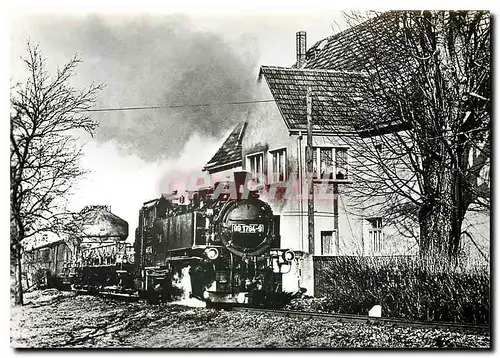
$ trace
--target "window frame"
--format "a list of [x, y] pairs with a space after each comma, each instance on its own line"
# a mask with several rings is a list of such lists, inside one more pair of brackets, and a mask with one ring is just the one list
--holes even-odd
[[[254, 176], [254, 174], [251, 170], [251, 159], [256, 157], [260, 155], [262, 159], [261, 170], [260, 174], [265, 175], [266, 175], [266, 173], [264, 169], [264, 159], [265, 153], [264, 151], [260, 151], [258, 152], [250, 153], [245, 156], [246, 160], [246, 171], [250, 173], [253, 176]], [[260, 179], [257, 177], [253, 177], [251, 179]]]
[[[334, 166], [335, 180], [340, 181], [349, 181], [351, 176], [350, 171], [350, 167], [349, 152], [350, 148], [345, 146], [336, 146], [334, 152]], [[340, 150], [344, 150], [345, 152], [345, 161], [346, 177], [341, 179], [337, 178], [338, 173], [337, 172], [337, 166], [338, 168], [337, 161], [337, 151]]]
[[[353, 149], [349, 146], [335, 146], [313, 146], [313, 157], [316, 156], [315, 164], [316, 168], [314, 175], [314, 181], [318, 182], [322, 182], [326, 181], [331, 182], [352, 182], [352, 178], [350, 160], [350, 151]], [[321, 149], [326, 149], [331, 151], [332, 155], [332, 164], [333, 172], [332, 179], [328, 178], [326, 179], [321, 176]], [[342, 179], [337, 178], [337, 150], [342, 149], [346, 151], [346, 163], [347, 177]]]
[[[321, 247], [321, 253], [320, 251], [321, 256], [332, 256], [336, 255], [336, 232], [335, 228], [330, 230], [321, 230], [320, 233], [320, 237], [321, 243], [320, 241]], [[330, 244], [331, 252], [327, 253], [325, 251], [325, 247], [322, 234], [325, 232], [331, 232], [331, 242]]]
[[384, 235], [383, 231], [384, 225], [382, 217], [372, 217], [366, 219], [369, 224], [368, 230], [368, 234], [370, 241], [371, 252], [375, 254], [381, 254], [384, 250]]
[[51, 250], [49, 247], [45, 247], [41, 249], [40, 250], [41, 261], [46, 262], [52, 262], [50, 255]]
[[[268, 150], [268, 173], [270, 173], [269, 179], [269, 183], [274, 183], [283, 182], [288, 179], [288, 174], [287, 155], [288, 149], [286, 146], [282, 146]], [[280, 163], [283, 170], [283, 178], [281, 181], [279, 177], [280, 172], [276, 173], [274, 171], [274, 154], [280, 152], [283, 151], [284, 153], [283, 159], [283, 163]], [[275, 174], [277, 174], [276, 181], [275, 178]]]

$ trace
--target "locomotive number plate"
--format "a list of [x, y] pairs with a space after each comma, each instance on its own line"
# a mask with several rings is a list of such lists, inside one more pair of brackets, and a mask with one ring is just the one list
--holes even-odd
[[233, 224], [232, 226], [232, 230], [233, 232], [244, 233], [263, 233], [264, 231], [264, 224]]

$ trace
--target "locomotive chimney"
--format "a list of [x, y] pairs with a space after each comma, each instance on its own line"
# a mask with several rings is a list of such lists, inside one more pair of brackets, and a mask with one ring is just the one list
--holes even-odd
[[239, 199], [246, 199], [248, 198], [249, 190], [247, 186], [247, 183], [250, 178], [250, 176], [248, 172], [242, 171], [238, 171], [233, 173], [234, 177], [234, 181], [238, 198]]
[[306, 32], [304, 31], [300, 31], [296, 33], [296, 66], [297, 68], [301, 68], [305, 65], [306, 59]]

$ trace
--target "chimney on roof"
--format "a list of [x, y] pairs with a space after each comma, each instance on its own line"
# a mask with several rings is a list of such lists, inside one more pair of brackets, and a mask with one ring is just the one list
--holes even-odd
[[300, 31], [296, 33], [296, 54], [297, 58], [296, 65], [297, 68], [301, 68], [305, 65], [306, 59], [306, 32], [304, 31]]

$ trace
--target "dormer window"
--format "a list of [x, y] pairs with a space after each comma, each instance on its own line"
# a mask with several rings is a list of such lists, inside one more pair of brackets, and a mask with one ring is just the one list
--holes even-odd
[[306, 55], [306, 59], [309, 60], [316, 58], [322, 51], [328, 42], [328, 39], [325, 39], [319, 43], [316, 47], [311, 49], [307, 51]]
[[326, 45], [328, 43], [328, 39], [324, 39], [316, 48], [317, 52], [318, 51], [324, 50], [323, 49]]

